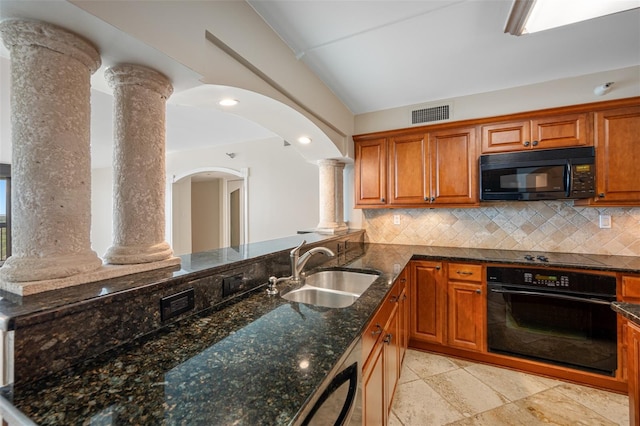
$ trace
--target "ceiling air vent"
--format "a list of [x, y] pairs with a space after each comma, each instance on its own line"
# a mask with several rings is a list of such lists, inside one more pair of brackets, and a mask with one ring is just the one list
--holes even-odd
[[420, 124], [433, 122], [437, 121], [448, 120], [450, 117], [450, 105], [443, 105], [413, 110], [411, 113], [411, 124]]

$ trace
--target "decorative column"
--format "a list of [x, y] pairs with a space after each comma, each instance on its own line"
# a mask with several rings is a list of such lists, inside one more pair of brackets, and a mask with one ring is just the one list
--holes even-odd
[[114, 245], [106, 252], [105, 259], [110, 264], [129, 265], [164, 261], [172, 258], [178, 262], [165, 238], [165, 116], [166, 100], [174, 90], [169, 80], [163, 75], [151, 69], [139, 65], [122, 64], [108, 69], [105, 75], [114, 92]]
[[319, 170], [319, 183], [320, 189], [319, 193], [320, 203], [320, 221], [315, 232], [321, 233], [332, 234], [344, 232], [348, 229], [344, 221], [343, 182], [343, 172], [345, 164], [337, 160], [330, 160], [321, 160], [318, 162]]
[[12, 255], [0, 269], [0, 280], [9, 283], [49, 280], [64, 278], [98, 269], [103, 263], [91, 248], [90, 237], [91, 215], [90, 116], [90, 77], [101, 65], [99, 53], [92, 44], [73, 33], [47, 23], [11, 18], [0, 23], [0, 34], [11, 55], [12, 189]]

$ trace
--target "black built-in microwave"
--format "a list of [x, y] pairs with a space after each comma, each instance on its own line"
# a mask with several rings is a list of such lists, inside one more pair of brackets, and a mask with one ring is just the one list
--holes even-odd
[[496, 154], [480, 155], [480, 180], [481, 200], [521, 200], [525, 201], [557, 199], [572, 199], [589, 198], [595, 196], [595, 147], [579, 147]]

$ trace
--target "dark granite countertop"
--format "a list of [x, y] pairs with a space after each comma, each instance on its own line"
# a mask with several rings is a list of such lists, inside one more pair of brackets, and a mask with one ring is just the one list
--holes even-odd
[[640, 326], [640, 304], [636, 303], [620, 302], [612, 302], [612, 309], [620, 314], [629, 320], [636, 325]]
[[[290, 424], [357, 340], [391, 286], [394, 279], [411, 257], [406, 247], [369, 245], [364, 255], [348, 266], [358, 269], [374, 269], [381, 272], [380, 276], [352, 306], [339, 309], [318, 308], [286, 301], [278, 296], [268, 296], [263, 287], [248, 293], [232, 304], [182, 320], [144, 338], [106, 353], [60, 373], [35, 382], [5, 389], [4, 395], [20, 410], [39, 424], [86, 424], [108, 420], [113, 424]], [[288, 284], [279, 284], [283, 291]]]
[[[352, 306], [340, 309], [316, 308], [267, 295], [262, 287], [250, 292], [230, 303], [177, 322], [152, 334], [44, 379], [4, 390], [4, 395], [20, 410], [40, 424], [88, 424], [108, 421], [112, 424], [289, 424], [297, 420], [300, 412], [359, 337], [399, 273], [411, 258], [510, 264], [527, 264], [542, 267], [570, 267], [640, 274], [640, 258], [628, 257], [497, 250], [398, 245], [366, 244], [363, 256], [349, 263], [348, 267], [381, 271], [381, 275]], [[180, 271], [200, 270], [234, 262], [224, 250], [190, 256]], [[275, 248], [266, 243], [262, 249], [248, 250], [239, 257], [246, 260], [249, 252], [266, 254]], [[546, 262], [524, 260], [524, 254], [549, 256]], [[277, 244], [291, 248], [299, 239]], [[5, 305], [0, 307], [0, 312], [8, 312]], [[23, 303], [17, 310], [28, 310]]]

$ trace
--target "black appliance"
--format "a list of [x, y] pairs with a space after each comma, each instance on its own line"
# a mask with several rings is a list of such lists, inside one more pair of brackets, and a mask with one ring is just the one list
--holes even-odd
[[617, 366], [617, 324], [616, 313], [610, 307], [611, 302], [616, 300], [616, 277], [595, 274], [570, 272], [543, 268], [515, 267], [487, 267], [487, 322], [488, 350], [492, 352], [544, 362], [614, 377]]
[[321, 387], [321, 392], [314, 404], [307, 408], [308, 412], [302, 416], [304, 420], [300, 423], [304, 426], [325, 426], [329, 425], [338, 426], [347, 426], [362, 425], [361, 365], [362, 351], [361, 341], [359, 338], [344, 360], [337, 369], [336, 373], [329, 376]]
[[480, 156], [480, 184], [482, 200], [521, 200], [570, 199], [589, 198], [595, 195], [595, 151], [594, 147], [571, 148], [484, 155]]

